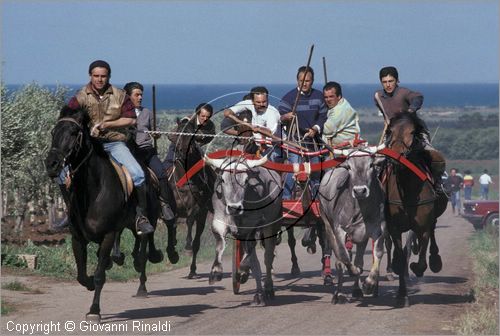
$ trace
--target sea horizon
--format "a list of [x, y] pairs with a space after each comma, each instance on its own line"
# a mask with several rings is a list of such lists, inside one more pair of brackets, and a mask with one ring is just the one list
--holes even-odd
[[[216, 111], [231, 106], [241, 100], [246, 93], [254, 86], [266, 86], [270, 94], [269, 103], [277, 107], [282, 96], [287, 92], [295, 87], [296, 83], [282, 84], [251, 84], [155, 84], [157, 110], [188, 110], [193, 109], [200, 103], [205, 102], [211, 103]], [[405, 83], [399, 85], [422, 93], [424, 97], [424, 108], [444, 107], [449, 108], [467, 108], [471, 107], [490, 108], [495, 108], [499, 106], [499, 83]], [[374, 108], [373, 93], [381, 88], [380, 84], [342, 84], [343, 95], [355, 109]], [[86, 84], [40, 84], [33, 82], [43, 87], [53, 90], [57, 87], [65, 87], [69, 89], [67, 94], [69, 98]], [[143, 105], [152, 109], [152, 84], [145, 83]], [[9, 91], [15, 91], [29, 84], [5, 84]], [[322, 85], [315, 84], [314, 89], [322, 90]], [[122, 88], [124, 83], [111, 83], [116, 86]]]

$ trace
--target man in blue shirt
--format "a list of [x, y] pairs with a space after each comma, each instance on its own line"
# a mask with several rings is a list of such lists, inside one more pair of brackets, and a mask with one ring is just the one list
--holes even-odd
[[[288, 124], [283, 131], [285, 131], [289, 140], [296, 141], [311, 151], [317, 149], [324, 124], [327, 118], [327, 107], [324, 101], [322, 92], [311, 87], [314, 81], [314, 72], [311, 67], [301, 66], [297, 72], [297, 87], [293, 89], [284, 95], [278, 107], [282, 123]], [[283, 199], [291, 199], [294, 188], [294, 182], [291, 172], [286, 177], [284, 186]], [[320, 174], [313, 174], [310, 181], [312, 196], [315, 197], [320, 183]], [[287, 160], [291, 163], [299, 163], [304, 161], [305, 158], [289, 151]], [[316, 163], [320, 161], [320, 156], [309, 157], [309, 163]], [[293, 118], [297, 118], [294, 122], [297, 128], [295, 129], [290, 129]]]

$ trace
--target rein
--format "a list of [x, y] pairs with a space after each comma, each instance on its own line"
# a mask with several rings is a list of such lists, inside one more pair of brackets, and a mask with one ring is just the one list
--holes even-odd
[[[79, 132], [77, 137], [75, 141], [68, 154], [63, 157], [63, 166], [65, 165], [67, 160], [74, 152], [77, 153], [81, 150], [82, 146], [83, 136], [83, 128], [81, 124], [73, 118], [64, 117], [59, 119], [56, 123], [56, 125], [62, 122], [70, 122], [75, 124], [79, 127]], [[70, 179], [71, 180], [84, 163], [89, 159], [93, 151], [93, 147], [91, 146], [89, 151], [76, 167], [73, 169], [70, 164], [70, 169], [67, 174]], [[58, 149], [52, 148], [56, 151]]]

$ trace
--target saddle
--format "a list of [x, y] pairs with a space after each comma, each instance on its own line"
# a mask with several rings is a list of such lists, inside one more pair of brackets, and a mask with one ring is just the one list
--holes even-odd
[[[123, 193], [124, 191], [125, 200], [128, 200], [133, 190], [134, 185], [130, 174], [126, 167], [118, 163], [114, 160], [110, 158], [112, 164], [119, 177], [121, 184]], [[148, 167], [146, 167], [146, 173], [148, 173], [151, 178], [151, 183], [155, 190], [159, 190], [159, 180], [155, 173]]]

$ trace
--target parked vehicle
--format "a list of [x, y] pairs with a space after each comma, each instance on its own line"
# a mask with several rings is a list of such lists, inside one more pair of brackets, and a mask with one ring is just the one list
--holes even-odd
[[483, 229], [491, 226], [498, 230], [499, 224], [499, 200], [467, 200], [463, 202], [463, 212], [462, 216], [472, 223], [476, 229]]

